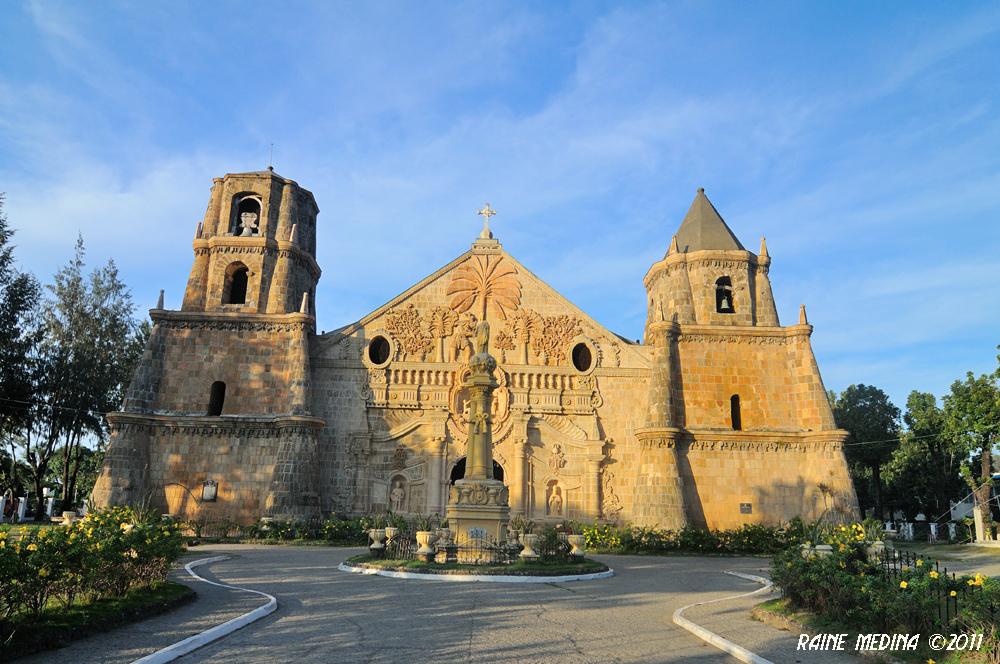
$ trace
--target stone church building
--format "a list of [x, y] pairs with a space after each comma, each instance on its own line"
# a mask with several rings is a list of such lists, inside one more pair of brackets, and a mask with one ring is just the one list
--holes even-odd
[[758, 255], [744, 248], [700, 189], [674, 236], [664, 227], [662, 257], [644, 277], [648, 311], [643, 344], [606, 330], [508, 254], [488, 229], [489, 205], [483, 231], [467, 251], [358, 321], [324, 334], [315, 333], [315, 291], [322, 270], [315, 260], [318, 207], [311, 192], [269, 170], [214, 179], [207, 211], [193, 239], [194, 260], [180, 311], [153, 308], [151, 335], [120, 412], [108, 414], [112, 438], [94, 496], [98, 505], [147, 500], [182, 518], [250, 522], [262, 517], [295, 518], [390, 511], [410, 515], [445, 514], [449, 484], [464, 475], [468, 401], [463, 385], [477, 321], [490, 321], [490, 351], [498, 361], [493, 405], [494, 476], [508, 485], [511, 510], [539, 522], [595, 519], [672, 527], [688, 524], [718, 528], [858, 511], [842, 447], [847, 433], [836, 428], [811, 345], [804, 307], [795, 325], [780, 326], [768, 274], [771, 261], [763, 241]]

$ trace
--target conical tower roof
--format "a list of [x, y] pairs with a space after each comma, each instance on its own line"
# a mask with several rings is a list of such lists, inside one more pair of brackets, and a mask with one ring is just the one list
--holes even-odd
[[704, 192], [704, 188], [699, 188], [695, 197], [676, 235], [679, 251], [688, 252], [704, 250], [746, 250], [722, 218]]

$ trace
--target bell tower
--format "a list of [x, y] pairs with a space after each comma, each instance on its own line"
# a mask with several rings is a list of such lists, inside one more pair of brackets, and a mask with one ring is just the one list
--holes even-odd
[[[837, 430], [810, 343], [812, 329], [803, 316], [798, 325], [780, 327], [769, 277], [771, 259], [763, 238], [759, 255], [745, 249], [702, 190], [698, 190], [663, 259], [653, 264], [644, 278], [648, 308], [644, 342], [651, 350], [650, 375], [644, 423], [634, 431], [639, 445], [639, 472], [634, 495], [634, 523], [676, 528], [689, 523], [695, 525], [759, 522], [761, 511], [785, 520], [811, 509], [801, 495], [817, 496], [847, 511], [857, 507], [841, 446], [845, 432]], [[728, 468], [755, 469], [737, 478]], [[800, 488], [780, 488], [793, 477]], [[800, 457], [780, 452], [794, 449]]]
[[250, 523], [263, 515], [275, 518], [305, 518], [319, 514], [317, 444], [324, 421], [312, 415], [310, 343], [315, 334], [314, 293], [321, 272], [315, 260], [317, 206], [311, 192], [269, 170], [261, 172], [232, 174], [214, 179], [207, 211], [197, 228], [193, 245], [194, 261], [180, 311], [164, 309], [163, 299], [149, 312], [154, 326], [120, 411], [106, 415], [112, 432], [104, 467], [92, 494], [99, 505], [129, 503], [149, 496], [162, 510], [186, 518], [233, 519]]
[[209, 202], [204, 218], [197, 226], [193, 247], [195, 258], [185, 293], [182, 311], [284, 314], [296, 312], [312, 313], [316, 285], [321, 274], [315, 259], [316, 221], [319, 210], [311, 193], [294, 182], [269, 171], [233, 174], [214, 179]]

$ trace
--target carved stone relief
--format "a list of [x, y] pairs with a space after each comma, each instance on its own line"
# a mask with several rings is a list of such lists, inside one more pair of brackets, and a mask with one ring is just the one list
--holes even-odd
[[475, 311], [482, 320], [487, 318], [487, 309], [491, 304], [502, 319], [506, 319], [509, 313], [517, 309], [520, 303], [521, 287], [515, 267], [505, 260], [503, 256], [474, 255], [455, 270], [446, 291], [451, 309], [457, 313], [464, 313], [471, 310], [476, 305]]
[[416, 307], [412, 303], [401, 309], [392, 309], [386, 314], [385, 329], [392, 334], [397, 340], [406, 360], [423, 360], [431, 351], [433, 345], [425, 323]]

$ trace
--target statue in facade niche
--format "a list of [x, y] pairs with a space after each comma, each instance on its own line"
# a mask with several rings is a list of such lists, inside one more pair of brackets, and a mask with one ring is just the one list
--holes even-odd
[[392, 511], [398, 513], [403, 511], [403, 506], [405, 498], [405, 491], [401, 480], [396, 480], [390, 493], [390, 503]]
[[558, 486], [553, 486], [550, 490], [550, 494], [547, 505], [549, 516], [561, 516], [563, 508], [563, 501], [561, 493], [561, 488]]

